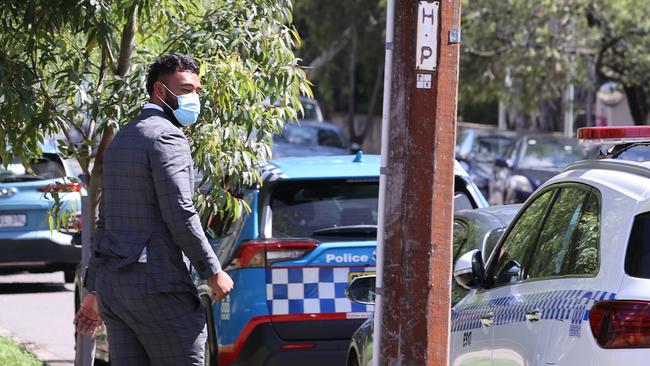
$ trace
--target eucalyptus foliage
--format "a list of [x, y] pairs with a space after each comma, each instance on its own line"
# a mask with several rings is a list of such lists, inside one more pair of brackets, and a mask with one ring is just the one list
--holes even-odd
[[212, 208], [230, 216], [240, 216], [247, 206], [241, 196], [243, 188], [260, 184], [259, 166], [270, 156], [269, 144], [273, 133], [279, 131], [286, 119], [295, 119], [300, 108], [298, 95], [311, 95], [311, 90], [294, 51], [300, 44], [300, 38], [292, 25], [291, 0], [7, 0], [0, 9], [0, 150], [5, 162], [11, 153], [26, 159], [39, 155], [38, 144], [47, 134], [62, 131], [67, 135], [62, 148], [67, 154], [78, 159], [90, 182], [90, 198], [96, 198], [101, 181], [102, 156], [114, 133], [137, 115], [148, 97], [144, 86], [147, 66], [159, 55], [166, 52], [181, 52], [193, 55], [201, 64], [200, 75], [204, 90], [202, 111], [197, 124], [185, 131], [191, 142], [195, 164], [204, 174], [204, 183], [211, 188], [196, 198], [201, 210]]
[[567, 85], [573, 84], [584, 89], [596, 88], [608, 81], [615, 81], [627, 92], [633, 114], [639, 108], [644, 109], [635, 115], [636, 123], [644, 123], [647, 118], [649, 82], [650, 54], [650, 4], [645, 0], [543, 0], [533, 1], [511, 0], [464, 0], [462, 25], [463, 31], [461, 81], [461, 99], [481, 101], [492, 98], [496, 95], [502, 100], [518, 103], [525, 111], [534, 112], [542, 101], [560, 97]]

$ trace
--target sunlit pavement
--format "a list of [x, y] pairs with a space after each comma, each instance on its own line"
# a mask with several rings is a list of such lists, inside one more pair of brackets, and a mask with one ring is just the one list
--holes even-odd
[[74, 288], [72, 284], [64, 284], [63, 277], [63, 271], [49, 274], [0, 275], [0, 328], [7, 330], [24, 341], [31, 342], [45, 350], [39, 356], [50, 365], [55, 366], [72, 365], [74, 358], [74, 331], [72, 322], [74, 314]]

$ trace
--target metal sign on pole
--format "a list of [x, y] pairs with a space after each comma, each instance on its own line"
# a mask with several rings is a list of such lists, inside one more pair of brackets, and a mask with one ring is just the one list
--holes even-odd
[[378, 239], [378, 294], [375, 325], [375, 365], [448, 365], [448, 349], [450, 310], [451, 260], [451, 240], [453, 208], [454, 160], [460, 30], [460, 0], [423, 1], [401, 0], [388, 0], [387, 38], [387, 68], [392, 76], [385, 85], [384, 113], [388, 112], [389, 129], [384, 126], [382, 139], [388, 146], [382, 146], [382, 174], [380, 200], [380, 233]]

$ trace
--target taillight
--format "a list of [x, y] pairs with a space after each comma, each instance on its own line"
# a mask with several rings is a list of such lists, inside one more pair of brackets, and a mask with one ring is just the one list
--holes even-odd
[[39, 191], [48, 193], [61, 192], [61, 193], [66, 192], [80, 192], [84, 185], [80, 183], [62, 183], [56, 182], [58, 183], [47, 184], [49, 185], [43, 186], [38, 188]]
[[602, 301], [595, 304], [591, 309], [589, 314], [591, 331], [599, 345], [604, 348], [650, 348], [650, 302], [638, 301]]
[[319, 242], [311, 240], [270, 240], [266, 241], [253, 241], [243, 243], [236, 253], [235, 258], [226, 269], [264, 267], [276, 262], [295, 259], [300, 259], [317, 247]]

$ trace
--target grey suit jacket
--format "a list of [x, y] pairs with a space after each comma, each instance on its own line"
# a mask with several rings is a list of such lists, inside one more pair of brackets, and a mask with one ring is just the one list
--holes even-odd
[[94, 291], [97, 265], [109, 266], [111, 270], [116, 270], [137, 262], [144, 247], [147, 246], [146, 281], [147, 292], [196, 291], [182, 253], [187, 256], [202, 278], [206, 279], [219, 271], [222, 267], [206, 238], [192, 199], [194, 183], [193, 163], [188, 142], [182, 131], [172, 123], [164, 113], [154, 109], [144, 109], [136, 119], [122, 128], [116, 135], [107, 150], [104, 163], [100, 208], [96, 231], [92, 246], [92, 253], [84, 284], [88, 290]]

